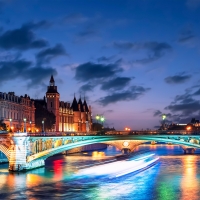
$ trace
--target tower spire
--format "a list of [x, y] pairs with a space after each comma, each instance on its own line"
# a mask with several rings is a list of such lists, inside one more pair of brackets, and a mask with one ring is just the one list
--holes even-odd
[[50, 86], [55, 86], [55, 83], [53, 75], [51, 75], [50, 82]]

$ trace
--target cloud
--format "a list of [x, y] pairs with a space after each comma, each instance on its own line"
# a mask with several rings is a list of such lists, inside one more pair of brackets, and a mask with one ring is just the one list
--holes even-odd
[[125, 88], [123, 87], [126, 87], [130, 82], [132, 78], [128, 77], [117, 77], [115, 78], [110, 80], [106, 82], [103, 82], [102, 86], [101, 84], [101, 89], [104, 90], [109, 90], [111, 89], [116, 90], [120, 90]]
[[46, 21], [42, 21], [37, 23], [30, 22], [22, 25], [20, 28], [12, 30], [5, 31], [4, 33], [0, 35], [0, 47], [7, 50], [14, 49], [21, 50], [25, 50], [35, 48], [42, 48], [47, 46], [48, 44], [48, 42], [46, 40], [37, 38], [32, 30], [47, 26], [47, 22]]
[[128, 101], [135, 100], [144, 94], [151, 89], [149, 88], [145, 88], [141, 86], [133, 86], [128, 90], [127, 90], [120, 92], [115, 92], [109, 95], [104, 97], [97, 101], [102, 105], [105, 106], [109, 104], [114, 103], [121, 101]]
[[187, 36], [183, 36], [179, 38], [178, 42], [182, 43], [186, 43], [189, 42], [195, 38], [195, 36], [193, 35], [185, 35]]
[[62, 44], [58, 44], [56, 45], [54, 46], [56, 47], [48, 48], [43, 50], [38, 53], [37, 52], [36, 58], [38, 63], [45, 63], [43, 62], [47, 63], [54, 58], [60, 56], [64, 55], [68, 55], [65, 50], [65, 49]]
[[163, 113], [159, 110], [156, 110], [153, 115], [154, 116], [159, 116]]
[[146, 58], [138, 59], [134, 61], [133, 62], [133, 63], [137, 63], [146, 64], [154, 61], [157, 60], [162, 57], [168, 52], [172, 50], [172, 48], [168, 43], [162, 42], [157, 42], [154, 41], [150, 42], [137, 43], [127, 42], [114, 42], [112, 46], [115, 48], [122, 50], [127, 50], [140, 51], [144, 51], [147, 53], [147, 57]]
[[[75, 36], [75, 42], [81, 42], [90, 41], [96, 39], [98, 39], [103, 29], [106, 25], [106, 20], [100, 16], [98, 15], [97, 15], [90, 18], [85, 18], [84, 23], [80, 24], [79, 29], [79, 30]], [[103, 26], [103, 27], [100, 26], [104, 25]]]
[[78, 39], [87, 39], [89, 37], [94, 36], [98, 34], [98, 31], [89, 27], [87, 28], [84, 30], [83, 30], [76, 35], [80, 38]]
[[12, 80], [16, 78], [21, 78], [21, 79], [29, 81], [28, 86], [29, 87], [34, 87], [41, 84], [43, 80], [44, 80], [52, 74], [57, 74], [56, 70], [50, 67], [46, 67], [38, 66], [34, 67], [32, 62], [21, 59], [17, 60], [7, 61], [0, 62], [0, 83], [2, 84], [8, 81]]
[[57, 71], [51, 67], [47, 67], [38, 66], [30, 68], [26, 71], [25, 72], [23, 76], [24, 77], [29, 80], [29, 82], [27, 86], [30, 87], [35, 87], [35, 85], [40, 85], [43, 81], [44, 80], [48, 78], [53, 74], [56, 75], [57, 73]]
[[79, 66], [76, 67], [75, 72], [75, 79], [82, 82], [87, 82], [88, 80], [92, 80], [106, 78], [113, 77], [116, 73], [124, 71], [116, 64], [98, 64], [90, 62], [79, 65]]
[[187, 91], [185, 94], [181, 95], [176, 95], [174, 99], [173, 104], [174, 104], [179, 101], [181, 102], [185, 102], [186, 100], [189, 101], [187, 100], [191, 98], [191, 93], [190, 95]]
[[174, 112], [180, 112], [184, 115], [186, 115], [194, 113], [198, 111], [199, 109], [200, 111], [200, 103], [197, 99], [196, 101], [177, 104], [173, 105], [168, 105], [170, 106], [165, 107], [165, 109], [169, 110], [173, 113]]
[[94, 85], [93, 84], [89, 82], [90, 83], [87, 83], [83, 85], [79, 88], [79, 91], [82, 92], [93, 91], [93, 88], [96, 86]]
[[[197, 99], [193, 98], [197, 95], [200, 95], [199, 83], [198, 85], [194, 85], [186, 89], [185, 88], [185, 93], [180, 95], [176, 95], [173, 101], [169, 105], [165, 107], [165, 110], [169, 110], [171, 115], [170, 118], [173, 122], [182, 123], [189, 123], [191, 120], [191, 118], [195, 118], [199, 119], [200, 113], [200, 103], [199, 99]], [[197, 90], [195, 89], [198, 88]], [[195, 92], [193, 91], [196, 90]]]
[[22, 77], [24, 73], [24, 71], [25, 73], [30, 66], [31, 68], [32, 62], [24, 60], [20, 59], [22, 60], [11, 61], [5, 62], [0, 62], [0, 83], [2, 83], [8, 80], [11, 80], [16, 77]]
[[186, 89], [186, 93], [182, 95], [176, 95], [174, 99], [169, 106], [165, 107], [166, 110], [170, 110], [173, 116], [178, 113], [179, 114], [179, 118], [182, 117], [182, 118], [186, 116], [185, 115], [191, 116], [197, 112], [200, 111], [200, 101], [193, 98], [195, 96], [193, 92], [193, 94], [188, 93]]
[[100, 34], [100, 30], [99, 32], [98, 27], [95, 26], [97, 25], [91, 24], [88, 25], [82, 28], [82, 30], [78, 32], [75, 36], [75, 42], [84, 42], [92, 39], [96, 37]]
[[97, 58], [97, 62], [103, 63], [101, 62], [103, 62], [107, 63], [113, 61], [116, 57], [117, 56], [113, 55], [108, 57], [104, 56]]
[[200, 95], [200, 89], [197, 90], [197, 91], [192, 94], [194, 95]]
[[193, 48], [199, 45], [199, 40], [192, 31], [190, 27], [186, 27], [186, 28], [182, 30], [179, 36], [178, 41], [179, 44], [186, 46], [190, 48]]
[[45, 20], [41, 20], [43, 21], [36, 22], [30, 21], [32, 22], [28, 22], [22, 25], [23, 28], [31, 29], [31, 30], [35, 29], [44, 28], [49, 28], [51, 25], [51, 23]]
[[[196, 117], [194, 118], [199, 118], [200, 112], [200, 102], [199, 100], [194, 98], [196, 95], [200, 95], [200, 91], [199, 89], [193, 93], [194, 89], [199, 88], [199, 85], [195, 85], [191, 87], [186, 89], [185, 88], [185, 93], [180, 95], [176, 95], [174, 99], [170, 104], [163, 109], [170, 111], [170, 113], [166, 114], [168, 119], [169, 117], [172, 122], [181, 123], [189, 123], [190, 119]], [[154, 113], [154, 116], [161, 116], [161, 112], [158, 110], [157, 109]]]
[[179, 75], [171, 76], [167, 77], [164, 79], [166, 83], [171, 84], [179, 84], [184, 83], [190, 79], [191, 77], [191, 75], [187, 75], [181, 74], [183, 75]]
[[123, 50], [130, 50], [135, 48], [140, 45], [137, 45], [137, 43], [127, 42], [123, 42], [121, 41], [119, 42], [114, 42], [112, 46], [115, 48]]

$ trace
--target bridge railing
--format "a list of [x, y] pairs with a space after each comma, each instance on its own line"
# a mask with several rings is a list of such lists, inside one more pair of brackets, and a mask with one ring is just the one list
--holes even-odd
[[[106, 131], [97, 132], [99, 131], [85, 132], [37, 132], [25, 133], [27, 136], [36, 137], [41, 136], [45, 137], [58, 136], [77, 136], [102, 135], [200, 135], [200, 131], [195, 131], [177, 130], [164, 131], [162, 130], [157, 130], [153, 131], [110, 131], [104, 132]], [[23, 133], [23, 132], [15, 133], [4, 133], [0, 134], [0, 136], [7, 136], [8, 134], [10, 135], [17, 136], [23, 134]]]
[[92, 131], [94, 132], [41, 132], [31, 133], [27, 133], [28, 136], [44, 136], [48, 137], [51, 136], [82, 136], [91, 135], [95, 135], [97, 134], [96, 131]]
[[199, 131], [197, 130], [192, 131], [182, 130], [154, 130], [150, 131], [109, 131], [104, 133], [107, 135], [200, 135], [200, 129]]

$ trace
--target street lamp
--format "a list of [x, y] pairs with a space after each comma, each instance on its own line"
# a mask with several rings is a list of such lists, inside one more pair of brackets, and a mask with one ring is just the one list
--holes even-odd
[[9, 119], [10, 123], [10, 131], [12, 131], [11, 126], [12, 128], [12, 119], [11, 118]]
[[26, 118], [24, 118], [24, 132], [26, 132]]
[[96, 117], [97, 123], [98, 121], [100, 118], [100, 117], [97, 113]]
[[42, 120], [42, 132], [44, 132], [44, 120]]
[[164, 113], [162, 116], [162, 117], [163, 122], [166, 118], [166, 115]]
[[166, 115], [164, 114], [162, 114], [163, 126], [162, 124], [163, 128], [164, 130], [165, 128], [165, 123]]
[[103, 126], [103, 122], [105, 121], [105, 119], [102, 115], [100, 119], [100, 120], [102, 123]]

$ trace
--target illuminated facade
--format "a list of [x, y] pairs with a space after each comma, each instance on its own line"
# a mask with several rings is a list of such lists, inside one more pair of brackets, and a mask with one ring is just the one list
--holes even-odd
[[9, 130], [16, 131], [24, 131], [26, 127], [26, 132], [35, 131], [35, 110], [34, 101], [32, 101], [28, 95], [20, 96], [21, 97], [16, 96], [14, 92], [12, 92], [4, 93], [0, 92], [0, 118], [7, 126]]
[[70, 131], [74, 131], [87, 132], [91, 131], [92, 124], [91, 111], [91, 107], [88, 108], [86, 101], [82, 102], [81, 97], [77, 103], [76, 97], [75, 96], [72, 104], [71, 106], [69, 102], [60, 101], [60, 95], [57, 90], [57, 86], [55, 86], [55, 82], [53, 76], [51, 76], [48, 88], [47, 89], [46, 95], [47, 103], [47, 107], [48, 111], [54, 113], [54, 114], [56, 118], [55, 127], [55, 131], [59, 131], [63, 132]]

